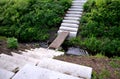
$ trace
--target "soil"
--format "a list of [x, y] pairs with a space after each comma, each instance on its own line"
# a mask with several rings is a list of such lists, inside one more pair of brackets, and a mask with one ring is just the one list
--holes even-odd
[[[113, 58], [101, 57], [103, 58], [99, 57], [101, 58], [93, 56], [77, 56], [65, 55], [63, 56], [55, 57], [55, 59], [59, 59], [60, 60], [69, 62], [82, 65], [88, 66], [93, 68], [93, 79], [120, 79], [120, 57], [119, 60], [113, 60]], [[19, 53], [19, 50], [25, 51], [23, 50], [28, 49], [34, 48], [32, 49], [40, 47], [39, 43], [19, 43], [19, 45], [18, 49], [9, 49], [7, 48], [7, 44], [4, 40], [0, 40], [0, 54], [3, 53], [10, 55], [12, 54], [9, 52], [14, 52]]]
[[120, 79], [120, 59], [116, 59], [116, 60], [112, 58], [104, 57], [100, 58], [102, 57], [88, 56], [72, 56], [71, 54], [71, 56], [66, 55], [64, 56], [55, 57], [55, 59], [56, 59], [69, 62], [81, 65], [88, 66], [93, 68], [93, 75], [92, 73], [93, 79]]

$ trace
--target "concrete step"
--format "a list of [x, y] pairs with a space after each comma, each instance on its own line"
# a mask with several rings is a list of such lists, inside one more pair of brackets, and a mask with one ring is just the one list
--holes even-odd
[[22, 55], [27, 56], [38, 59], [45, 58], [54, 58], [52, 57], [57, 56], [64, 55], [64, 52], [57, 51], [49, 49], [41, 48], [37, 48], [35, 49], [31, 50], [33, 51], [29, 50], [25, 51], [27, 52], [21, 51]]
[[0, 68], [10, 71], [16, 71], [14, 70], [19, 69], [19, 66], [18, 65], [13, 63], [14, 62], [10, 62], [6, 60], [1, 60], [0, 58]]
[[[73, 38], [77, 36], [77, 32], [70, 32], [68, 38], [69, 39]], [[66, 30], [58, 30], [58, 34], [65, 31]]]
[[81, 3], [73, 3], [72, 6], [83, 6], [85, 4]]
[[87, 1], [85, 0], [81, 1], [77, 0], [73, 0], [72, 3], [81, 3], [83, 4]]
[[59, 72], [64, 73], [65, 75], [65, 73], [73, 76], [87, 79], [91, 79], [92, 69], [91, 67], [88, 67], [80, 65], [75, 64], [62, 61], [53, 59], [49, 59], [45, 58], [47, 59], [42, 59], [41, 62], [39, 62], [38, 66], [44, 68], [45, 68]]
[[17, 58], [30, 62], [37, 64], [39, 61], [39, 60], [26, 56], [15, 53], [12, 52], [13, 57], [16, 58]]
[[81, 15], [77, 14], [67, 14], [64, 16], [71, 17], [81, 17]]
[[58, 29], [71, 32], [77, 32], [78, 30], [78, 28], [75, 28], [62, 26]]
[[67, 11], [68, 14], [76, 14], [81, 15], [83, 13], [80, 11]]
[[66, 23], [77, 24], [79, 24], [79, 21], [71, 20], [64, 20], [61, 22]]
[[[40, 48], [36, 48], [32, 50], [24, 50], [28, 53], [35, 53], [33, 54], [37, 53], [45, 55], [50, 55], [57, 56], [64, 55], [64, 52], [52, 50], [53, 49]], [[23, 52], [23, 51], [22, 50], [22, 52]]]
[[70, 11], [81, 11], [82, 13], [83, 9], [80, 9], [72, 8], [67, 9]]
[[0, 79], [11, 79], [14, 74], [14, 73], [1, 68], [0, 69]]
[[82, 79], [80, 78], [79, 78], [67, 75], [57, 72], [42, 68], [35, 66], [30, 65], [26, 65], [11, 79]]
[[64, 17], [64, 20], [78, 20], [79, 22], [80, 18], [76, 17]]
[[36, 65], [36, 63], [34, 63], [28, 62], [22, 59], [16, 58], [13, 57], [5, 54], [0, 54], [0, 58], [1, 60], [5, 60], [9, 62], [11, 62], [15, 64], [19, 67], [21, 68], [22, 67], [26, 64], [28, 63], [31, 64]]
[[61, 26], [70, 27], [74, 28], [78, 28], [80, 26], [78, 24], [74, 24], [66, 23], [61, 23]]
[[83, 6], [71, 6], [71, 8], [82, 9], [83, 9]]

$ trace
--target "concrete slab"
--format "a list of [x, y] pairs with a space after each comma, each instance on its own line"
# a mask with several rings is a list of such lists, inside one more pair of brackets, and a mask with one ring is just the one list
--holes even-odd
[[0, 69], [0, 79], [11, 79], [14, 74], [14, 73], [1, 68]]
[[77, 14], [67, 14], [64, 16], [73, 17], [81, 17], [81, 15]]
[[80, 9], [72, 8], [67, 9], [70, 11], [81, 11], [82, 13], [83, 9]]
[[[68, 38], [68, 39], [73, 38], [77, 36], [77, 32], [70, 32]], [[59, 29], [58, 34], [64, 31], [66, 30], [60, 30]]]
[[79, 24], [79, 21], [73, 20], [64, 20], [61, 22], [66, 23], [77, 24]]
[[80, 11], [67, 11], [68, 14], [76, 14], [81, 15], [83, 13]]
[[57, 72], [56, 72], [46, 69], [35, 66], [30, 65], [26, 65], [11, 79], [82, 79], [80, 78], [79, 78], [67, 75]]
[[24, 65], [28, 63], [31, 64], [36, 65], [36, 63], [28, 62], [22, 59], [16, 58], [13, 57], [8, 55], [2, 54], [0, 54], [0, 58], [1, 60], [5, 60], [9, 62], [11, 62], [18, 65], [20, 68], [24, 66]]
[[74, 24], [66, 23], [61, 23], [61, 26], [70, 27], [74, 28], [78, 28], [80, 26], [78, 24]]
[[0, 58], [0, 68], [10, 71], [14, 71], [14, 70], [19, 68], [19, 66], [18, 65], [8, 61], [4, 60], [1, 60]]
[[81, 3], [74, 3], [71, 5], [76, 6], [83, 6], [85, 4]]
[[64, 17], [64, 20], [78, 20], [79, 22], [80, 18], [76, 17]]
[[42, 59], [40, 63], [37, 65], [40, 67], [46, 68], [52, 70], [57, 71], [63, 73], [69, 74], [76, 77], [79, 77], [87, 79], [91, 79], [92, 69], [91, 67], [84, 66], [70, 63], [58, 60], [52, 59]]
[[36, 48], [31, 51], [32, 50], [25, 50], [28, 51], [24, 53], [30, 53], [37, 54], [35, 53], [39, 54], [48, 55], [52, 56], [50, 55], [57, 56], [64, 55], [64, 52], [54, 50], [50, 49], [42, 48]]
[[75, 28], [62, 26], [58, 29], [71, 32], [77, 32], [78, 30], [78, 28]]
[[26, 56], [15, 53], [12, 52], [13, 57], [16, 58], [22, 59], [26, 61], [31, 62], [36, 64], [40, 61], [39, 60]]

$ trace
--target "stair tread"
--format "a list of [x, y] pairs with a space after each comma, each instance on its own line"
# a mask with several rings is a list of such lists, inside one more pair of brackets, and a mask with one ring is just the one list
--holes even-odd
[[4, 69], [0, 68], [0, 79], [10, 79], [14, 74], [14, 73]]
[[38, 66], [40, 67], [47, 68], [51, 70], [57, 71], [63, 73], [67, 73], [73, 76], [80, 77], [88, 79], [91, 79], [92, 69], [91, 67], [84, 66], [75, 64], [62, 61], [54, 59], [50, 59], [47, 58], [43, 59], [42, 58], [41, 62], [39, 62]]
[[49, 70], [44, 68], [39, 68], [41, 67], [33, 66], [28, 64], [24, 66], [12, 79], [82, 79], [80, 78], [79, 78], [71, 76], [57, 72]]

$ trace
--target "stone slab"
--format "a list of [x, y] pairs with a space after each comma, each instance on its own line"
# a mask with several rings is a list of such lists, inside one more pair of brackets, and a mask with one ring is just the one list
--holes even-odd
[[83, 9], [83, 6], [71, 6], [71, 8], [82, 9]]
[[74, 20], [64, 20], [61, 22], [66, 23], [70, 23], [75, 24], [79, 24], [81, 22]]
[[14, 73], [1, 68], [0, 69], [0, 79], [8, 79], [13, 78], [11, 77], [15, 74]]
[[42, 48], [34, 48], [36, 49], [28, 50], [24, 50], [27, 52], [23, 52], [22, 50], [21, 54], [22, 52], [25, 53], [29, 53], [27, 54], [31, 53], [35, 55], [39, 55], [37, 56], [41, 55], [39, 56], [44, 55], [53, 56], [51, 57], [56, 56], [64, 55], [64, 52], [54, 50], [50, 49]]
[[53, 59], [42, 59], [40, 63], [37, 65], [40, 67], [46, 68], [52, 70], [57, 71], [63, 73], [69, 74], [76, 77], [79, 77], [87, 79], [91, 79], [92, 69], [91, 67], [84, 66], [75, 64], [62, 61]]
[[[77, 33], [78, 32], [70, 32], [68, 38], [69, 39], [76, 37]], [[58, 34], [65, 31], [66, 30], [60, 30], [59, 29]]]
[[80, 18], [76, 17], [64, 17], [64, 20], [78, 20], [79, 22]]
[[5, 54], [1, 54], [0, 57], [1, 60], [5, 60], [13, 63], [18, 65], [19, 67], [23, 67], [24, 65], [28, 63], [31, 64], [36, 65], [36, 63], [28, 62], [22, 59], [16, 58], [13, 57]]
[[78, 30], [78, 28], [75, 28], [62, 26], [58, 29], [71, 32], [77, 32]]
[[57, 72], [42, 68], [36, 66], [28, 65], [28, 64], [24, 66], [12, 79], [82, 79], [80, 78], [79, 78], [67, 75]]
[[15, 53], [12, 52], [13, 57], [16, 58], [22, 59], [26, 61], [31, 62], [36, 64], [40, 61], [39, 60], [26, 56]]
[[83, 13], [80, 11], [67, 11], [68, 14], [77, 14], [81, 15]]
[[65, 53], [71, 55], [78, 55], [76, 56], [82, 55], [83, 56], [88, 55], [88, 52], [82, 49], [73, 47], [68, 48], [68, 51]]
[[80, 26], [78, 24], [74, 24], [68, 23], [61, 23], [61, 26], [70, 27], [74, 28], [78, 28]]
[[73, 17], [81, 17], [81, 15], [77, 14], [67, 14], [64, 16]]
[[70, 11], [81, 11], [82, 13], [83, 9], [80, 9], [72, 8], [67, 9]]
[[14, 70], [19, 68], [19, 66], [18, 65], [8, 61], [4, 60], [1, 60], [0, 58], [0, 68], [10, 71], [14, 71]]

